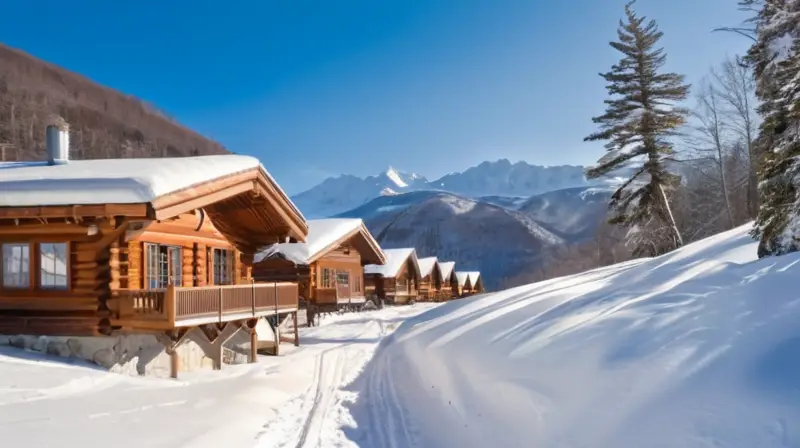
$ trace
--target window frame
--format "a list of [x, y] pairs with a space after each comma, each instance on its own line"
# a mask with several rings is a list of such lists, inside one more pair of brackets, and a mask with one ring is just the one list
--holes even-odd
[[[4, 268], [2, 264], [2, 258], [0, 258], [0, 291], [6, 292], [10, 294], [34, 293], [49, 295], [56, 295], [71, 292], [73, 287], [72, 280], [72, 241], [36, 240], [22, 239], [16, 240], [12, 240], [0, 242], [0, 257], [2, 257], [3, 246], [8, 245], [26, 245], [29, 251], [28, 268], [28, 285], [23, 287], [6, 287], [4, 284]], [[67, 284], [65, 288], [43, 287], [41, 283], [40, 272], [41, 244], [66, 244], [66, 254]]]
[[[31, 291], [35, 289], [35, 280], [34, 259], [36, 250], [34, 242], [24, 241], [10, 241], [6, 242], [0, 243], [0, 290], [14, 292]], [[27, 285], [15, 287], [16, 286], [5, 286], [5, 274], [4, 251], [6, 245], [11, 246], [27, 246], [28, 250], [28, 280]]]
[[[237, 282], [235, 268], [235, 259], [236, 253], [235, 249], [223, 247], [211, 247], [211, 260], [210, 285], [218, 286], [235, 285]], [[217, 281], [218, 278], [217, 273], [217, 252], [221, 252], [225, 254], [224, 259], [226, 261], [225, 265], [228, 272], [228, 283], [222, 283]]]
[[[165, 289], [171, 286], [179, 287], [183, 286], [183, 256], [184, 246], [173, 244], [166, 244], [144, 241], [143, 260], [144, 272], [142, 277], [142, 281], [144, 289]], [[166, 252], [166, 286], [161, 285], [162, 272], [161, 263], [162, 247]], [[173, 264], [172, 254], [177, 251], [179, 255], [178, 260], [180, 264], [180, 269], [174, 271], [175, 267]], [[155, 252], [157, 256], [154, 264], [151, 255], [151, 248], [155, 248]], [[157, 286], [151, 286], [150, 278], [156, 278]], [[181, 274], [175, 278], [174, 272]]]
[[324, 289], [331, 289], [335, 286], [332, 286], [333, 270], [330, 268], [324, 267], [320, 267], [320, 275], [319, 288]]
[[[70, 277], [71, 279], [70, 262], [70, 258], [71, 250], [69, 242], [56, 242], [49, 241], [45, 242], [39, 242], [35, 244], [36, 248], [35, 252], [36, 262], [30, 264], [36, 268], [34, 274], [36, 278], [38, 289], [44, 291], [54, 291], [58, 292], [65, 291], [69, 291], [71, 288]], [[42, 280], [42, 251], [41, 249], [42, 245], [64, 245], [65, 251], [65, 279], [66, 281], [63, 287], [55, 285], [51, 286], [44, 286]]]

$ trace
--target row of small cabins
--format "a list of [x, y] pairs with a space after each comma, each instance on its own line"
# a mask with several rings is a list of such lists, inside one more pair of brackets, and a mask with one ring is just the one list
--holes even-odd
[[303, 305], [319, 313], [371, 300], [400, 304], [415, 301], [443, 301], [483, 291], [482, 282], [478, 272], [455, 272], [455, 263], [429, 258], [418, 259], [414, 249], [382, 249], [360, 219], [306, 220], [256, 158], [235, 155], [156, 159], [69, 160], [69, 134], [66, 124], [57, 120], [46, 129], [48, 162], [0, 162], [0, 247], [3, 259], [0, 274], [0, 338], [20, 347], [38, 346], [42, 351], [86, 358], [113, 369], [177, 376], [178, 371], [204, 367], [221, 368], [226, 352], [254, 363], [258, 349], [266, 344], [277, 354], [281, 321], [294, 317], [294, 343], [298, 345], [297, 314]]

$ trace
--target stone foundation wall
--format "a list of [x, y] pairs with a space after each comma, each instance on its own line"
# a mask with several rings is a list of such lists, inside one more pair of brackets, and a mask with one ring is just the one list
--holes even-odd
[[[137, 335], [133, 334], [103, 337], [61, 337], [20, 335], [8, 336], [0, 335], [0, 344], [50, 355], [83, 359], [94, 363], [112, 372], [133, 375], [144, 375], [160, 377], [170, 377], [170, 358], [162, 344], [152, 335]], [[198, 344], [189, 337], [177, 350], [180, 358], [180, 372], [188, 372], [207, 369], [212, 370], [212, 360], [208, 358]], [[249, 350], [249, 336], [240, 330], [223, 348], [223, 362], [230, 364], [247, 363]]]

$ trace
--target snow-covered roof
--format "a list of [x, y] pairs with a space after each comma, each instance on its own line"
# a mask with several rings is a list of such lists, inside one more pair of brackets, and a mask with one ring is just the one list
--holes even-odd
[[428, 257], [424, 258], [419, 258], [418, 263], [420, 270], [420, 274], [422, 278], [429, 276], [433, 271], [434, 267], [436, 267], [438, 261], [437, 257]]
[[309, 231], [305, 243], [281, 243], [270, 246], [255, 255], [254, 261], [257, 263], [265, 259], [279, 254], [296, 264], [303, 265], [309, 264], [345, 239], [359, 232], [364, 227], [361, 219], [336, 218], [332, 219], [307, 220]]
[[443, 279], [448, 280], [452, 274], [455, 266], [455, 262], [439, 262], [439, 265], [442, 276]]
[[456, 274], [458, 282], [458, 285], [461, 287], [465, 286], [468, 280], [470, 280], [469, 273], [467, 272], [463, 272], [457, 271]]
[[466, 273], [468, 274], [470, 280], [470, 284], [474, 287], [476, 285], [480, 278], [480, 272], [476, 271], [471, 271]]
[[406, 261], [410, 258], [414, 261], [414, 265], [418, 268], [418, 262], [414, 248], [402, 248], [398, 249], [384, 249], [383, 251], [386, 258], [386, 263], [383, 265], [378, 265], [372, 264], [364, 266], [364, 274], [379, 274], [384, 277], [395, 277], [398, 273]]
[[226, 176], [261, 167], [259, 160], [249, 156], [228, 154], [192, 157], [79, 160], [72, 160], [65, 164], [49, 165], [45, 162], [0, 162], [0, 190], [2, 194], [2, 206], [39, 206], [149, 203], [159, 197]]

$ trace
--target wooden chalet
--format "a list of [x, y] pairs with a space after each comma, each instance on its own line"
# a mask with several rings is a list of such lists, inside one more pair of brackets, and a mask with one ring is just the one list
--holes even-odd
[[176, 348], [190, 336], [214, 362], [214, 368], [221, 368], [222, 344], [241, 329], [251, 332], [251, 362], [255, 359], [256, 324], [259, 318], [294, 312], [298, 309], [298, 285], [293, 282], [254, 283], [250, 274], [254, 254], [263, 246], [288, 239], [304, 241], [308, 230], [303, 216], [255, 158], [237, 155], [147, 159], [69, 160], [68, 131], [64, 122], [47, 127], [48, 162], [0, 162], [0, 249], [3, 258], [0, 273], [0, 335], [102, 336], [147, 333], [156, 335], [171, 356], [173, 377], [178, 372]]
[[457, 271], [455, 273], [457, 280], [457, 291], [458, 297], [463, 297], [468, 296], [472, 294], [472, 288], [470, 276], [468, 272], [463, 272]]
[[470, 271], [468, 272], [456, 272], [460, 297], [468, 296], [484, 292], [481, 276], [479, 271]]
[[301, 298], [305, 301], [309, 311], [309, 323], [318, 312], [327, 312], [346, 307], [360, 308], [366, 301], [363, 266], [369, 264], [382, 265], [386, 261], [382, 250], [360, 219], [321, 219], [308, 221], [309, 232], [305, 243], [287, 243], [275, 244], [263, 250], [256, 256], [253, 272], [254, 278], [259, 281], [299, 281]]
[[470, 292], [473, 294], [479, 294], [485, 292], [485, 290], [483, 286], [482, 279], [480, 272], [475, 271], [468, 272], [470, 283], [471, 288]]
[[440, 292], [442, 288], [442, 276], [437, 257], [427, 257], [418, 259], [418, 263], [420, 270], [420, 277], [418, 296], [418, 301], [441, 301]]
[[386, 303], [405, 304], [415, 301], [418, 295], [418, 290], [421, 278], [420, 270], [415, 249], [411, 248], [402, 248], [400, 249], [384, 249], [386, 260], [385, 265], [367, 265], [364, 269], [367, 294], [374, 294]]
[[439, 292], [439, 299], [444, 301], [458, 298], [459, 294], [458, 280], [455, 271], [455, 262], [438, 262], [442, 278], [442, 285]]

